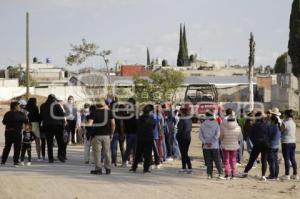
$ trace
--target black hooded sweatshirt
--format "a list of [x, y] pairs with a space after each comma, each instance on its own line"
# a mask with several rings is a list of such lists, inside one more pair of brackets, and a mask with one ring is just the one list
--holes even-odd
[[51, 95], [49, 95], [48, 98], [45, 103], [42, 104], [40, 108], [40, 114], [41, 120], [43, 127], [51, 126], [55, 125], [59, 126], [63, 126], [64, 124], [64, 120], [65, 114], [61, 106], [58, 104], [56, 99], [55, 96]]

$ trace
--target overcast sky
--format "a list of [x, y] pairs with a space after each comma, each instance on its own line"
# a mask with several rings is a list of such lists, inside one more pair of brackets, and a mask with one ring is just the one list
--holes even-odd
[[[111, 49], [110, 64], [114, 65], [118, 60], [122, 63], [133, 64], [137, 63], [146, 64], [146, 47], [150, 49], [151, 58], [158, 57], [167, 59], [171, 65], [176, 63], [179, 39], [179, 23], [186, 23], [189, 53], [198, 53], [202, 58], [212, 60], [222, 60], [226, 62], [231, 58], [231, 63], [240, 64], [247, 64], [249, 32], [253, 31], [257, 45], [256, 56], [256, 65], [274, 65], [276, 57], [287, 50], [289, 27], [289, 19], [292, 0], [12, 0], [0, 0], [0, 66], [12, 65], [25, 62], [25, 15], [26, 11], [30, 12], [30, 26], [31, 30], [30, 41], [31, 45], [30, 50], [31, 57], [36, 56], [42, 61], [47, 57], [51, 58], [53, 63], [60, 66], [65, 66], [65, 57], [70, 49], [70, 44], [80, 43], [82, 38], [97, 43], [101, 49]], [[99, 59], [89, 59], [85, 65], [101, 66], [103, 62]]]

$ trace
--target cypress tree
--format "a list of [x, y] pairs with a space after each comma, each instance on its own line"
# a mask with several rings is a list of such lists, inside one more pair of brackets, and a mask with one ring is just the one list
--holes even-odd
[[185, 25], [184, 24], [183, 31], [183, 38], [184, 54], [184, 66], [188, 66], [190, 65], [189, 56], [187, 44], [186, 31]]
[[184, 50], [183, 35], [182, 30], [182, 26], [180, 23], [180, 37], [179, 46], [179, 50], [177, 60], [177, 66], [184, 66]]
[[299, 78], [300, 78], [300, 0], [294, 0], [292, 6], [292, 8], [290, 18], [290, 29], [288, 51], [289, 54], [293, 65], [292, 71], [295, 76]]
[[149, 48], [147, 48], [147, 68], [149, 68], [151, 64], [150, 57]]

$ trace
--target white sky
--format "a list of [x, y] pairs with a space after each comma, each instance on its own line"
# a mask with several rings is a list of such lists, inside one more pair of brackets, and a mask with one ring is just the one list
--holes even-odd
[[[222, 60], [226, 61], [231, 58], [231, 64], [248, 64], [248, 43], [249, 33], [253, 31], [257, 45], [256, 56], [256, 65], [274, 65], [277, 56], [287, 50], [289, 27], [289, 18], [292, 0], [150, 0], [43, 0], [0, 0], [0, 66], [12, 65], [25, 62], [25, 12], [30, 11], [31, 43], [30, 57], [37, 56], [42, 62], [47, 57], [51, 58], [53, 63], [60, 66], [65, 66], [65, 57], [69, 53], [71, 43], [76, 44], [80, 43], [82, 38], [97, 43], [101, 49], [111, 49], [113, 53], [110, 57], [110, 65], [114, 65], [119, 59], [122, 63], [133, 64], [137, 63], [146, 64], [146, 47], [150, 49], [151, 58], [158, 57], [167, 59], [171, 65], [176, 63], [179, 39], [179, 23], [185, 23], [187, 29], [188, 47], [190, 53], [197, 53], [203, 58], [213, 60]], [[104, 65], [101, 59], [89, 59], [85, 65], [92, 65], [97, 66]]]

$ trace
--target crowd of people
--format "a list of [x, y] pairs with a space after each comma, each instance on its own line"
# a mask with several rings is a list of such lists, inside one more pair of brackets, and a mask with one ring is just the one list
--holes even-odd
[[[46, 145], [47, 149], [48, 163], [59, 161], [63, 163], [68, 160], [67, 155], [67, 145], [72, 144], [84, 144], [84, 157], [82, 161], [86, 164], [95, 164], [95, 169], [89, 172], [100, 176], [104, 170], [107, 175], [111, 174], [111, 169], [118, 166], [127, 167], [131, 165], [130, 172], [136, 172], [139, 164], [143, 162], [143, 173], [150, 173], [152, 169], [160, 169], [165, 161], [181, 160], [182, 166], [179, 172], [189, 174], [193, 173], [192, 161], [188, 154], [192, 138], [192, 119], [189, 108], [182, 107], [178, 110], [169, 104], [147, 104], [141, 109], [137, 106], [134, 98], [130, 98], [126, 103], [119, 103], [117, 97], [100, 100], [95, 104], [84, 104], [83, 109], [78, 109], [73, 96], [69, 96], [67, 102], [58, 99], [51, 93], [45, 102], [39, 107], [35, 98], [30, 98], [27, 103], [25, 100], [11, 101], [10, 110], [3, 116], [3, 123], [5, 127], [5, 145], [3, 150], [1, 164], [5, 164], [9, 155], [10, 149], [14, 145], [13, 161], [15, 166], [24, 165], [26, 151], [28, 158], [26, 165], [31, 165], [31, 143], [35, 141], [36, 147], [37, 161], [46, 161]], [[246, 178], [250, 170], [258, 164], [261, 164], [262, 172], [261, 180], [279, 180], [279, 156], [280, 141], [284, 163], [285, 172], [281, 179], [288, 180], [293, 179], [298, 180], [297, 163], [295, 158], [296, 144], [296, 127], [292, 110], [285, 110], [283, 120], [277, 107], [265, 112], [259, 110], [248, 112], [241, 111], [237, 115], [232, 109], [228, 109], [223, 113], [216, 114], [213, 110], [208, 110], [204, 117], [200, 119], [199, 139], [202, 144], [202, 150], [208, 179], [212, 179], [215, 164], [218, 179], [234, 179], [238, 177]], [[245, 143], [249, 154], [249, 160], [243, 172], [238, 175], [236, 166], [242, 164]], [[53, 148], [57, 144], [57, 160], [53, 156]], [[290, 176], [290, 164], [291, 164], [294, 172]], [[269, 164], [269, 176], [265, 175]], [[120, 149], [120, 154], [118, 157], [118, 149]]]

